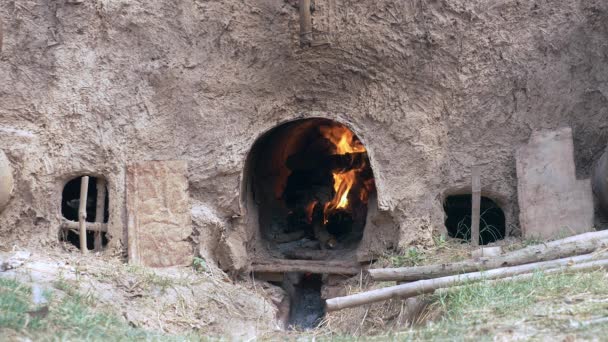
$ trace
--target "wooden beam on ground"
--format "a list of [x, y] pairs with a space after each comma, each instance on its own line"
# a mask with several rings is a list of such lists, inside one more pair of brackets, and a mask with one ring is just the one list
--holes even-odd
[[561, 258], [579, 254], [591, 253], [597, 249], [608, 246], [608, 230], [586, 233], [538, 245], [530, 246], [497, 257], [467, 260], [453, 263], [410, 267], [391, 268], [369, 269], [368, 272], [372, 280], [379, 281], [413, 281], [440, 277], [462, 273], [493, 269], [501, 267], [518, 265]]
[[[103, 178], [99, 177], [96, 184], [97, 194], [96, 206], [95, 219], [97, 223], [103, 223], [105, 214], [106, 183]], [[102, 240], [101, 231], [95, 231], [94, 238], [94, 249], [96, 252], [101, 251], [102, 245]]]
[[[608, 269], [608, 259], [599, 259], [597, 260], [589, 261], [568, 265], [567, 268], [562, 267], [543, 270], [539, 272], [528, 273], [497, 279], [486, 280], [483, 282], [490, 284], [494, 284], [512, 281], [518, 281], [529, 280], [539, 273], [546, 276], [558, 273], [564, 273], [569, 274], [579, 272], [584, 272], [604, 269], [604, 270]], [[438, 289], [436, 293], [444, 293], [451, 290], [465, 286], [468, 284], [464, 284]]]
[[86, 212], [86, 208], [88, 193], [89, 176], [83, 176], [81, 179], [80, 195], [79, 204], [79, 228], [80, 248], [82, 253], [85, 254], [88, 252], [87, 248], [86, 225], [86, 220], [87, 216]]
[[[579, 263], [588, 262], [598, 259], [604, 260], [601, 264], [603, 268], [608, 265], [608, 253], [597, 254], [589, 254], [549, 261], [496, 269], [482, 272], [476, 272], [444, 277], [433, 279], [421, 280], [400, 285], [363, 292], [347, 296], [333, 298], [326, 301], [326, 308], [328, 312], [396, 298], [407, 298], [427, 293], [431, 293], [438, 289], [443, 288], [467, 284], [474, 281], [498, 279], [504, 278], [541, 271], [548, 269], [560, 268], [567, 270], [568, 266]], [[597, 264], [593, 267], [598, 267]]]
[[480, 238], [480, 212], [481, 190], [481, 181], [480, 166], [472, 166], [472, 202], [471, 225], [471, 244], [478, 247]]
[[338, 274], [353, 275], [361, 273], [362, 268], [360, 264], [355, 262], [337, 261], [298, 260], [274, 259], [266, 259], [253, 262], [249, 270], [255, 272], [301, 272], [321, 274]]

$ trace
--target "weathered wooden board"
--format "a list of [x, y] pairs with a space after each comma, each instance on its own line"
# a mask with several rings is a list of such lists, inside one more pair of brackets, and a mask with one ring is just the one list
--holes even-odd
[[594, 207], [590, 179], [578, 180], [576, 176], [572, 130], [568, 128], [563, 128], [552, 131], [534, 132], [527, 144], [519, 148], [516, 154], [516, 164], [518, 183], [518, 198], [520, 213], [520, 224], [525, 237], [554, 238], [558, 236], [571, 235], [587, 232], [593, 230]]
[[153, 267], [165, 267], [191, 264], [193, 256], [193, 248], [189, 238], [192, 233], [192, 228], [187, 179], [187, 163], [183, 161], [147, 161], [127, 166], [127, 206], [128, 228], [128, 254], [130, 263]]

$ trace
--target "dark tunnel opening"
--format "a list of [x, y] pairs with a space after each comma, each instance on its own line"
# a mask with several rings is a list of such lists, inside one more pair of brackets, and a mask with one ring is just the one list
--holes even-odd
[[[449, 237], [460, 239], [467, 241], [471, 241], [471, 224], [472, 196], [470, 195], [455, 195], [447, 197], [444, 203], [444, 208], [446, 216], [445, 224]], [[506, 233], [505, 218], [504, 212], [494, 201], [489, 198], [482, 196], [480, 204], [480, 245], [485, 245], [504, 238]]]

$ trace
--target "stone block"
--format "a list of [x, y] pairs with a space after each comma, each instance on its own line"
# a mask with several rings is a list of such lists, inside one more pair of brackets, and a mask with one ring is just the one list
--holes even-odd
[[12, 174], [12, 170], [9, 161], [4, 152], [0, 150], [0, 212], [5, 208], [9, 201], [11, 197], [14, 185], [14, 182]]
[[187, 170], [187, 163], [183, 161], [148, 161], [127, 166], [127, 206], [128, 228], [128, 246], [129, 262], [152, 267], [165, 267], [191, 264], [193, 257], [193, 248], [190, 238], [192, 234], [192, 227], [191, 214], [188, 191]]
[[527, 145], [521, 147], [516, 154], [516, 163], [518, 183], [518, 200], [520, 211], [520, 224], [525, 237], [553, 238], [559, 236], [572, 235], [589, 231], [593, 229], [593, 223], [594, 207], [590, 180], [577, 180], [574, 159], [574, 151], [572, 133], [571, 128], [562, 128], [554, 131], [546, 131], [533, 133]]

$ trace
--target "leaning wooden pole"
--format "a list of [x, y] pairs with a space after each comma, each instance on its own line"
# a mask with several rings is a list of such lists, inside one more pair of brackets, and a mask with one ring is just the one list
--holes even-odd
[[300, 47], [310, 46], [312, 43], [312, 28], [311, 5], [311, 0], [299, 0], [300, 27]]
[[[95, 221], [99, 223], [103, 223], [104, 219], [105, 209], [106, 183], [103, 178], [99, 177], [96, 183], [97, 195], [96, 204]], [[102, 244], [102, 236], [100, 231], [96, 231], [94, 234], [94, 249], [96, 252], [101, 250]]]
[[82, 253], [85, 254], [88, 252], [87, 248], [86, 225], [86, 220], [87, 216], [86, 211], [86, 206], [87, 202], [88, 192], [89, 177], [84, 175], [81, 179], [80, 195], [79, 206], [79, 228], [80, 248]]
[[[476, 272], [432, 279], [422, 280], [404, 284], [360, 293], [348, 296], [334, 298], [326, 300], [326, 307], [327, 311], [333, 311], [396, 298], [405, 298], [433, 292], [437, 289], [461, 285], [476, 281], [498, 279], [550, 269], [561, 267], [567, 269], [566, 267], [573, 264], [592, 261], [594, 259], [599, 258], [603, 260], [608, 258], [608, 253], [603, 253], [598, 255], [592, 254], [582, 255], [574, 257], [529, 264], [502, 268], [481, 272]], [[602, 266], [608, 265], [608, 259]]]
[[[504, 278], [485, 280], [484, 283], [489, 284], [493, 284], [516, 281], [530, 280], [540, 273], [545, 276], [560, 273], [570, 274], [578, 272], [586, 272], [601, 269], [608, 269], [608, 259], [597, 259], [599, 260], [587, 261], [557, 268], [547, 269], [537, 272], [526, 273]], [[437, 290], [445, 291], [449, 291], [468, 284], [462, 284], [444, 288]]]
[[479, 166], [473, 166], [471, 171], [472, 177], [472, 202], [471, 225], [471, 244], [474, 246], [478, 246], [480, 241], [480, 212], [481, 190], [481, 179], [480, 170]]
[[608, 230], [603, 231], [586, 233], [542, 244], [527, 247], [496, 257], [477, 260], [466, 260], [452, 263], [409, 267], [372, 269], [367, 270], [371, 279], [375, 281], [413, 281], [440, 277], [462, 273], [493, 269], [501, 267], [518, 265], [561, 258], [594, 252], [596, 249], [608, 246]]

